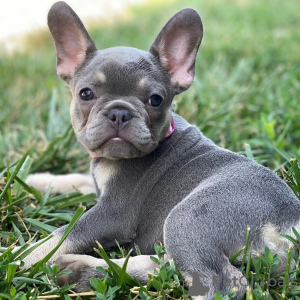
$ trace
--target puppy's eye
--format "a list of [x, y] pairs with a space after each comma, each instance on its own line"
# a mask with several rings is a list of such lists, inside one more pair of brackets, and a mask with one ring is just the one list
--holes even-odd
[[80, 98], [85, 101], [88, 101], [94, 99], [95, 97], [92, 91], [88, 88], [83, 88], [85, 89], [82, 89], [79, 93]]
[[160, 105], [163, 99], [161, 96], [155, 94], [151, 96], [149, 100], [149, 104], [152, 106], [156, 107]]

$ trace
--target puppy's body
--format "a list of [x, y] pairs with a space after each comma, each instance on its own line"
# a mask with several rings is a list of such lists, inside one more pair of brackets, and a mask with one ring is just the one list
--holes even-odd
[[[293, 226], [299, 229], [300, 203], [285, 183], [267, 169], [244, 157], [219, 147], [203, 136], [197, 128], [171, 112], [171, 104], [174, 96], [189, 87], [193, 79], [196, 54], [202, 37], [202, 23], [197, 13], [191, 10], [184, 10], [173, 17], [162, 30], [148, 52], [130, 48], [115, 48], [98, 51], [75, 13], [63, 2], [54, 5], [49, 14], [49, 26], [55, 41], [58, 58], [58, 73], [70, 86], [74, 97], [71, 106], [72, 123], [78, 139], [92, 157], [91, 171], [94, 178], [99, 196], [98, 203], [81, 218], [53, 259], [57, 258], [62, 254], [89, 253], [97, 240], [106, 248], [115, 245], [115, 240], [128, 247], [138, 244], [143, 254], [153, 254], [153, 243], [158, 240], [163, 241], [169, 257], [174, 259], [178, 268], [187, 278], [193, 274], [198, 273], [202, 282], [209, 287], [207, 299], [214, 299], [214, 293], [219, 289], [223, 295], [236, 285], [239, 289], [238, 299], [244, 294], [246, 286], [241, 273], [229, 262], [229, 258], [244, 246], [246, 230], [251, 227], [250, 242], [253, 241], [253, 252], [261, 253], [266, 245], [280, 253], [284, 264], [285, 255], [283, 249], [288, 247], [288, 243], [278, 233], [290, 233]], [[88, 289], [89, 278], [95, 275], [91, 268], [96, 265], [103, 265], [103, 261], [84, 256], [64, 255], [58, 261], [62, 268], [72, 269], [74, 273], [62, 279], [79, 283], [78, 290]], [[145, 282], [147, 278], [147, 272], [154, 266], [147, 257], [141, 257], [141, 268], [137, 268], [138, 257], [129, 261], [128, 272]], [[54, 233], [54, 238], [37, 249], [25, 261], [28, 265], [41, 258], [55, 246], [65, 228], [61, 228]], [[213, 276], [242, 279], [228, 286], [213, 282]], [[170, 124], [175, 124], [175, 132], [167, 134]], [[69, 25], [62, 28], [62, 20]]]
[[[172, 136], [160, 143], [157, 149], [144, 157], [127, 160], [117, 160], [95, 159], [92, 163], [92, 174], [101, 181], [101, 174], [96, 173], [103, 163], [112, 168], [115, 172], [107, 181], [103, 188], [98, 205], [112, 206], [115, 212], [117, 206], [119, 211], [114, 222], [120, 222], [111, 237], [103, 237], [104, 241], [111, 240], [113, 245], [117, 234], [124, 225], [124, 212], [133, 217], [126, 221], [126, 235], [129, 238], [119, 237], [125, 242], [139, 245], [143, 254], [153, 254], [153, 243], [157, 240], [163, 241], [163, 227], [168, 216], [165, 231], [182, 214], [184, 218], [180, 221], [186, 223], [187, 228], [182, 224], [177, 228], [182, 228], [184, 235], [194, 231], [187, 229], [193, 225], [188, 222], [198, 224], [202, 230], [196, 231], [199, 236], [211, 234], [208, 238], [221, 245], [224, 251], [230, 256], [239, 250], [244, 244], [247, 227], [251, 227], [253, 235], [261, 234], [264, 224], [274, 224], [280, 232], [286, 232], [291, 226], [296, 224], [300, 214], [300, 202], [293, 203], [296, 198], [290, 189], [274, 174], [267, 169], [244, 157], [219, 147], [203, 136], [195, 126], [191, 126], [179, 116], [173, 114], [176, 129]], [[226, 239], [222, 242], [223, 231], [226, 231]], [[221, 236], [217, 236], [216, 228], [220, 229]], [[176, 235], [180, 234], [177, 230], [173, 230]], [[235, 247], [228, 240], [234, 241]], [[177, 216], [173, 221], [172, 215]], [[287, 221], [286, 215], [290, 216]], [[234, 226], [230, 225], [234, 221]], [[205, 222], [201, 221], [208, 218]]]

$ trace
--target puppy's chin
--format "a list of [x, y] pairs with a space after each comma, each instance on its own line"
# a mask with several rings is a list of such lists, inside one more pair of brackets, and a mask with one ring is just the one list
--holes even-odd
[[119, 138], [112, 138], [107, 141], [98, 148], [100, 149], [96, 149], [92, 151], [89, 151], [91, 157], [101, 157], [113, 160], [123, 159], [127, 159], [145, 156], [147, 154], [153, 151], [156, 147], [154, 145], [150, 148], [143, 151], [134, 146], [133, 144], [123, 139]]

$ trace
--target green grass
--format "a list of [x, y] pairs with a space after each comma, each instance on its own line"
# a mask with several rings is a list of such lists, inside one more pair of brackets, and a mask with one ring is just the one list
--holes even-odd
[[[102, 48], [125, 45], [147, 50], [160, 29], [171, 15], [183, 7], [194, 7], [201, 14], [204, 25], [204, 37], [197, 60], [196, 78], [192, 88], [176, 98], [176, 110], [189, 121], [197, 125], [210, 138], [220, 145], [235, 151], [244, 151], [244, 143], [250, 144], [256, 158], [260, 162], [272, 168], [279, 167], [287, 158], [299, 157], [300, 127], [298, 101], [300, 85], [300, 77], [299, 46], [300, 38], [298, 10], [300, 3], [290, 0], [284, 2], [277, 0], [187, 1], [183, 2], [177, 1], [157, 1], [141, 7], [132, 9], [123, 17], [99, 25], [90, 31], [97, 45]], [[65, 90], [64, 85], [56, 76], [54, 47], [49, 33], [47, 31], [29, 37], [25, 46], [26, 52], [0, 56], [0, 154], [0, 165], [6, 165], [15, 161], [29, 148], [33, 148], [32, 156], [36, 159], [56, 136], [63, 133], [69, 124], [69, 93]], [[88, 169], [88, 160], [84, 165], [80, 162], [75, 165], [65, 165], [56, 172], [66, 171], [75, 168]], [[50, 166], [41, 166], [43, 170]], [[78, 145], [71, 148], [77, 150]]]
[[[300, 192], [300, 178], [298, 164], [290, 158], [300, 158], [300, 125], [299, 110], [300, 76], [299, 46], [300, 42], [300, 2], [292, 0], [240, 0], [151, 1], [143, 6], [129, 9], [127, 13], [117, 18], [100, 22], [89, 30], [98, 47], [104, 48], [122, 45], [148, 49], [161, 27], [178, 10], [185, 7], [193, 7], [201, 14], [204, 25], [204, 37], [197, 61], [195, 82], [187, 92], [176, 97], [175, 110], [190, 122], [197, 125], [206, 135], [221, 146], [244, 154], [272, 169], [279, 170], [279, 174], [287, 181], [299, 198]], [[9, 55], [0, 49], [0, 206], [1, 228], [0, 237], [2, 246], [17, 245], [26, 247], [26, 241], [39, 231], [35, 239], [46, 236], [54, 229], [69, 222], [78, 206], [90, 207], [94, 202], [92, 195], [82, 196], [78, 193], [58, 196], [42, 195], [23, 184], [28, 172], [49, 171], [54, 173], [87, 172], [89, 168], [89, 158], [78, 144], [70, 127], [69, 104], [70, 95], [66, 90], [63, 82], [56, 77], [54, 48], [49, 32], [32, 33], [26, 40], [21, 50]], [[46, 292], [61, 295], [62, 299], [67, 299], [68, 287], [61, 289], [56, 286], [57, 269], [44, 265], [33, 273], [18, 270], [18, 257], [9, 250], [0, 256], [0, 295], [0, 299], [28, 299], [31, 291], [36, 296]], [[156, 286], [149, 284], [148, 288], [155, 293], [168, 293], [168, 284], [176, 286], [176, 297], [184, 291], [175, 267], [168, 265], [166, 272], [170, 277], [162, 277], [158, 272], [152, 280]], [[260, 299], [270, 294], [275, 298], [283, 299], [282, 292], [290, 298], [299, 293], [291, 287], [261, 291], [257, 287], [246, 297]], [[118, 292], [112, 290], [115, 278], [113, 273], [109, 270], [105, 283], [98, 283], [94, 289], [108, 297]], [[260, 271], [270, 271], [270, 260], [254, 264], [261, 265]], [[141, 291], [139, 297], [144, 300], [148, 291]], [[292, 252], [291, 259], [299, 260], [296, 254]], [[299, 279], [299, 268], [293, 273]], [[120, 284], [120, 290], [129, 293]]]

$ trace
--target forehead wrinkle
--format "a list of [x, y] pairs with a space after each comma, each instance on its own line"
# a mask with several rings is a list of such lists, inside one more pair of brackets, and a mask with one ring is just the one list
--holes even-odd
[[124, 68], [126, 71], [133, 72], [139, 70], [143, 70], [149, 72], [151, 72], [153, 68], [153, 66], [152, 62], [147, 60], [143, 58], [140, 58], [134, 61], [125, 63]]
[[[98, 83], [103, 91], [110, 93], [114, 93], [122, 95], [129, 95], [136, 92], [135, 91], [137, 88], [137, 83], [139, 82], [139, 78], [142, 78], [138, 74], [138, 72], [129, 72], [123, 65], [116, 62], [110, 62], [101, 66], [101, 70], [106, 76], [106, 82], [103, 86], [100, 81]], [[98, 80], [98, 76], [94, 76]]]

